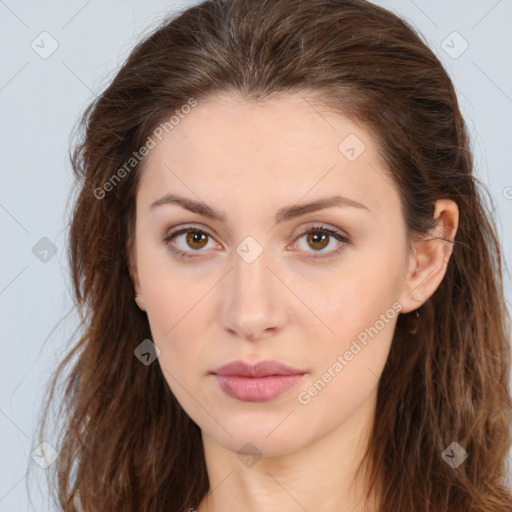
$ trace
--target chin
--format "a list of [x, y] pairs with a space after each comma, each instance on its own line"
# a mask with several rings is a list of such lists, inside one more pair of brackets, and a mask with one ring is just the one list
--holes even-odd
[[[258, 455], [268, 457], [284, 455], [295, 451], [305, 444], [304, 432], [291, 424], [284, 426], [287, 420], [279, 425], [286, 414], [277, 419], [275, 417], [266, 421], [252, 421], [246, 416], [237, 420], [224, 421], [223, 426], [227, 431], [217, 425], [213, 427], [214, 431], [201, 430], [225, 448], [237, 453], [249, 453], [254, 452]], [[302, 433], [300, 439], [296, 438], [298, 432]]]

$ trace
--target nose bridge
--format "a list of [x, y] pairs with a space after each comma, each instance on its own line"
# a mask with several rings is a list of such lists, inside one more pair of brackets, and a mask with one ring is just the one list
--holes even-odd
[[224, 291], [222, 320], [225, 328], [236, 333], [243, 338], [257, 338], [268, 330], [273, 330], [282, 325], [286, 318], [283, 301], [278, 298], [279, 292], [276, 288], [276, 278], [267, 266], [270, 262], [268, 260], [268, 254], [257, 247], [253, 240], [246, 240], [239, 245], [233, 255], [233, 271], [229, 273], [228, 284]]

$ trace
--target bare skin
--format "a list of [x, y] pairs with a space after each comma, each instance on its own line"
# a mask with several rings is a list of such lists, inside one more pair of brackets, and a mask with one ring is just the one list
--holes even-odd
[[[410, 252], [398, 194], [385, 170], [369, 133], [342, 116], [322, 111], [299, 95], [292, 94], [257, 104], [227, 94], [201, 102], [148, 154], [138, 192], [135, 238], [130, 264], [139, 307], [147, 313], [163, 374], [182, 407], [201, 428], [211, 491], [199, 505], [197, 511], [296, 512], [370, 512], [379, 510], [376, 494], [364, 508], [365, 471], [355, 476], [374, 420], [378, 381], [387, 359], [398, 314], [416, 310], [433, 294], [444, 277], [452, 245], [440, 240], [416, 242]], [[267, 401], [249, 402], [226, 395], [211, 372], [234, 359], [249, 362], [276, 360], [306, 372], [295, 387]], [[285, 206], [301, 205], [336, 194], [363, 205], [324, 208], [276, 223], [276, 213]], [[453, 240], [458, 226], [458, 208], [451, 200], [436, 202], [437, 235]], [[223, 221], [192, 212], [176, 204], [150, 205], [169, 193], [205, 203], [226, 215]], [[316, 235], [302, 235], [307, 228], [320, 225], [348, 238], [349, 244], [319, 230]], [[163, 241], [169, 230], [191, 225], [188, 233]], [[365, 329], [374, 326], [378, 331], [363, 344], [359, 341]], [[170, 250], [170, 246], [193, 256], [182, 259]], [[338, 146], [351, 134], [357, 136], [344, 145]], [[249, 263], [243, 255], [258, 255]], [[198, 228], [208, 233], [205, 237], [195, 233]], [[312, 391], [319, 378], [324, 384]]]

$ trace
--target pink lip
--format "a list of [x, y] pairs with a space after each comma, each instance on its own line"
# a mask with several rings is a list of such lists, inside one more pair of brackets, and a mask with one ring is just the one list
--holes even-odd
[[212, 373], [218, 381], [221, 388], [227, 395], [242, 401], [257, 402], [270, 400], [280, 395], [295, 386], [302, 378], [306, 371], [290, 367], [276, 361], [261, 361], [255, 364], [249, 364], [242, 361], [234, 361], [221, 367]]

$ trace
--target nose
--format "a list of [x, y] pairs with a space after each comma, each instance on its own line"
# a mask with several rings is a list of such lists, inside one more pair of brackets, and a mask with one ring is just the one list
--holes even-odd
[[237, 335], [240, 339], [255, 341], [275, 334], [283, 328], [288, 318], [286, 307], [285, 286], [269, 267], [264, 251], [255, 261], [248, 263], [235, 252], [234, 256], [234, 268], [226, 277], [225, 286], [221, 292], [223, 298], [221, 316], [222, 325], [233, 335]]

